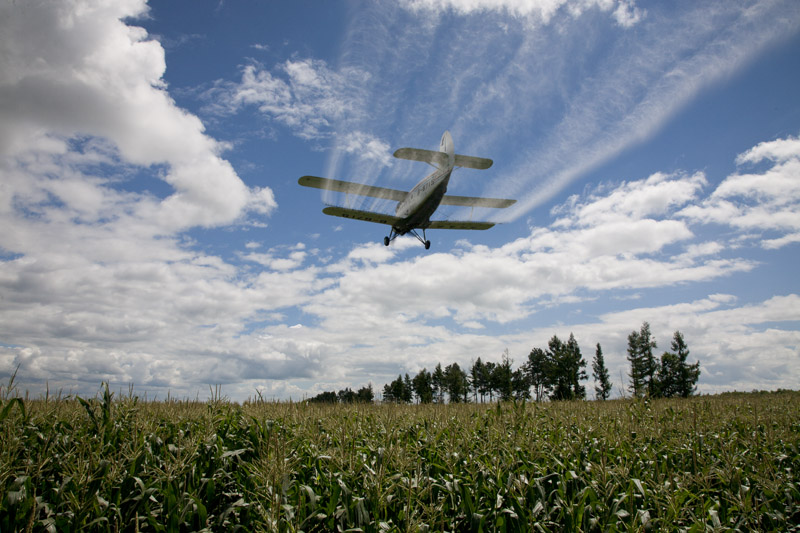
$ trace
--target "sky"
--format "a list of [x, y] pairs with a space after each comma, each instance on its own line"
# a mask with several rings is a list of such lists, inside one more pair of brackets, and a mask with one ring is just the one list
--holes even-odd
[[[398, 375], [455, 363], [466, 369], [477, 359], [499, 362], [506, 351], [518, 368], [533, 348], [574, 333], [587, 363], [592, 398], [591, 361], [599, 342], [614, 385], [613, 396], [628, 394], [627, 335], [648, 321], [660, 356], [680, 330], [701, 370], [698, 393], [798, 388], [800, 373], [800, 5], [796, 1], [490, 0], [295, 1], [97, 0], [0, 0], [0, 386], [29, 392], [95, 395], [103, 383], [150, 398], [206, 398], [215, 390], [236, 401], [254, 398], [299, 400], [326, 391], [372, 385], [377, 393]], [[489, 170], [455, 169], [448, 193], [517, 199], [509, 210], [441, 206], [434, 219], [498, 221], [487, 231], [429, 231], [430, 251], [409, 235], [383, 246], [389, 227], [325, 216], [326, 203], [392, 213], [393, 202], [300, 188], [296, 180], [306, 174], [408, 190], [432, 170], [426, 164], [392, 158], [397, 147], [436, 149], [443, 131], [451, 131], [457, 153], [494, 159]]]

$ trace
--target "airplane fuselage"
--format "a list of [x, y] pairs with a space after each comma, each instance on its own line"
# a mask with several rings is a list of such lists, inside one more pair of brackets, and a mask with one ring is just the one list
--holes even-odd
[[446, 192], [453, 166], [447, 168], [439, 169], [422, 180], [412, 189], [404, 200], [398, 203], [395, 214], [404, 220], [394, 226], [395, 231], [402, 235], [414, 228], [424, 228], [430, 223], [430, 218], [439, 206]]
[[446, 155], [446, 162], [441, 163], [438, 169], [420, 181], [397, 206], [395, 212], [396, 216], [402, 218], [401, 222], [392, 226], [395, 232], [402, 235], [416, 228], [426, 229], [430, 222], [430, 218], [439, 206], [446, 192], [451, 175], [454, 168], [455, 156], [453, 141], [449, 131], [445, 131], [440, 142], [440, 152]]

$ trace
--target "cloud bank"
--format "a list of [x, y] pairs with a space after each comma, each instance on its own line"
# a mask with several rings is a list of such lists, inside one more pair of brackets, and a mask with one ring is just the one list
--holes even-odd
[[[0, 372], [6, 376], [15, 370], [28, 386], [48, 380], [51, 388], [94, 390], [101, 379], [120, 385], [133, 382], [138, 390], [191, 396], [211, 383], [224, 385], [227, 393], [241, 400], [259, 391], [268, 397], [287, 398], [371, 382], [380, 385], [400, 374], [455, 361], [468, 366], [474, 358], [497, 359], [506, 347], [519, 363], [533, 346], [543, 346], [554, 333], [565, 337], [572, 330], [585, 351], [600, 341], [613, 376], [626, 372], [625, 336], [647, 319], [663, 348], [674, 330], [680, 328], [703, 367], [702, 391], [790, 387], [800, 378], [797, 348], [800, 334], [788, 328], [800, 319], [800, 296], [789, 292], [756, 302], [740, 302], [732, 295], [715, 293], [688, 303], [634, 308], [576, 320], [564, 331], [545, 317], [555, 310], [575, 308], [612, 295], [635, 299], [640, 291], [704, 283], [758, 270], [758, 263], [743, 256], [743, 249], [763, 246], [752, 225], [740, 225], [741, 212], [770, 212], [778, 222], [765, 218], [760, 228], [774, 241], [793, 236], [800, 213], [800, 195], [788, 194], [775, 207], [774, 182], [797, 185], [800, 146], [793, 137], [760, 144], [739, 157], [740, 164], [767, 163], [760, 171], [731, 175], [711, 191], [704, 173], [659, 174], [616, 184], [601, 184], [554, 207], [549, 226], [530, 228], [528, 234], [495, 249], [463, 243], [450, 252], [416, 255], [417, 242], [403, 238], [387, 249], [379, 243], [359, 245], [343, 255], [333, 255], [305, 243], [262, 250], [255, 242], [243, 247], [239, 263], [192, 252], [178, 240], [145, 238], [137, 254], [129, 253], [130, 238], [117, 247], [96, 244], [102, 253], [70, 236], [73, 253], [50, 240], [47, 246], [23, 245], [36, 238], [21, 239], [23, 252], [2, 262], [0, 282], [4, 305], [0, 313]], [[726, 227], [725, 237], [707, 241], [701, 230], [710, 223]], [[81, 223], [63, 219], [68, 231], [80, 235]], [[720, 200], [732, 207], [719, 209]]]

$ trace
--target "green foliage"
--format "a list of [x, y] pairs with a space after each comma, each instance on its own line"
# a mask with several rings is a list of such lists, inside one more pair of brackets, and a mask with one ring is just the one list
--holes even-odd
[[5, 395], [0, 402], [0, 531], [365, 531], [593, 531], [686, 530], [790, 531], [800, 522], [800, 392], [729, 394], [714, 397], [578, 402], [431, 405], [274, 403], [260, 401], [237, 405], [217, 396], [209, 402], [144, 402], [131, 395], [116, 398], [105, 386], [98, 398], [25, 400]]
[[633, 331], [628, 335], [628, 343], [627, 356], [631, 368], [629, 376], [631, 380], [630, 390], [636, 398], [648, 397], [659, 397], [657, 375], [656, 377], [657, 366], [653, 352], [657, 345], [651, 335], [649, 323], [644, 321], [639, 332]]
[[605, 365], [601, 345], [597, 342], [595, 356], [592, 365], [594, 379], [596, 383], [595, 390], [596, 398], [602, 400], [607, 400], [610, 396], [612, 385], [609, 377], [609, 373]]

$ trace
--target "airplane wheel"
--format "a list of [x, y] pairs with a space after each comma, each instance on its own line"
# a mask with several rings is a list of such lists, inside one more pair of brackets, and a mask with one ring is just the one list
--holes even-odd
[[428, 239], [428, 241], [425, 241], [424, 245], [426, 250], [428, 250], [430, 247], [431, 243]]
[[390, 242], [390, 240], [388, 236], [384, 238], [384, 244], [385, 246], [389, 246]]

